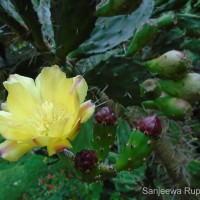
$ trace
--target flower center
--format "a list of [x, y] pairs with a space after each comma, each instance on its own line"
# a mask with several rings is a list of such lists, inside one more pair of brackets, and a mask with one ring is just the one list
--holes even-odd
[[67, 114], [63, 108], [58, 106], [55, 107], [53, 103], [45, 101], [37, 109], [35, 115], [33, 115], [33, 120], [31, 120], [32, 125], [39, 131], [41, 135], [48, 135], [49, 128], [54, 124], [60, 121], [66, 120], [67, 118]]

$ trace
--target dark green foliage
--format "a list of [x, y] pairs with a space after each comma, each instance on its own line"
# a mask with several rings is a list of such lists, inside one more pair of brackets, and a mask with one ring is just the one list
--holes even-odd
[[47, 52], [51, 50], [49, 48], [48, 46], [45, 42], [43, 36], [42, 29], [42, 25], [40, 24], [38, 16], [36, 12], [33, 7], [31, 0], [12, 0], [12, 1], [15, 6], [15, 7], [25, 23], [29, 30], [35, 42], [35, 44], [39, 51]]
[[131, 58], [119, 57], [112, 57], [105, 61], [100, 62], [96, 67], [88, 71], [85, 75], [86, 79], [90, 85], [98, 86], [101, 90], [107, 87], [106, 92], [112, 100], [118, 101], [124, 105], [128, 105], [139, 104], [141, 103], [140, 91], [139, 84], [149, 77], [151, 76], [146, 69], [142, 65]]
[[60, 0], [58, 1], [52, 1], [51, 8], [53, 26], [55, 38], [56, 48], [56, 54], [57, 60], [63, 62], [63, 61], [68, 53], [74, 50], [83, 42], [88, 38], [95, 25], [96, 17], [94, 16], [95, 6], [95, 1], [91, 0], [80, 0], [76, 1], [72, 0]]
[[181, 0], [183, 1], [177, 0], [168, 0], [170, 1], [162, 2], [164, 3], [159, 6], [160, 7], [155, 8], [154, 13], [155, 14], [159, 14], [165, 11], [172, 10], [180, 9], [180, 8], [186, 4], [188, 0]]
[[3, 187], [0, 188], [0, 190], [1, 194], [0, 199], [4, 199], [11, 200], [20, 198], [27, 189], [27, 188], [36, 187], [38, 179], [38, 175], [45, 174], [47, 167], [45, 163], [43, 163], [43, 161], [44, 157], [40, 156], [30, 155], [28, 155], [24, 157], [17, 163], [11, 163], [1, 160], [0, 163], [0, 174], [1, 178], [0, 182]]
[[132, 15], [116, 16], [108, 18], [100, 17], [99, 17], [96, 23], [96, 25], [92, 33], [90, 38], [83, 43], [79, 48], [70, 54], [69, 55], [70, 58], [80, 58], [86, 55], [96, 54], [105, 52], [115, 47], [123, 42], [126, 42], [132, 35], [136, 28], [147, 20], [150, 16], [152, 12], [153, 8], [153, 1], [151, 1], [145, 0], [139, 9], [131, 14]]
[[101, 7], [96, 11], [96, 15], [101, 16], [112, 16], [125, 14], [129, 14], [135, 10], [135, 9], [139, 7], [139, 6], [142, 1], [143, 0], [112, 0], [108, 0], [110, 1]]
[[192, 176], [192, 184], [196, 187], [198, 188], [200, 184], [200, 161], [196, 160], [192, 160], [189, 164], [189, 170]]
[[200, 54], [200, 39], [185, 39], [183, 43], [181, 45], [182, 48], [190, 50], [192, 52], [197, 53], [195, 54]]
[[137, 192], [141, 190], [141, 186], [140, 185], [145, 177], [145, 175], [146, 165], [144, 165], [138, 168], [133, 171], [123, 171], [118, 173], [117, 177], [113, 179], [114, 181], [115, 187], [117, 191], [122, 192], [133, 192], [133, 191]]
[[178, 26], [184, 30], [186, 31], [186, 35], [191, 36], [192, 38], [196, 37], [194, 38], [199, 38], [200, 36], [200, 31], [199, 29], [200, 25], [199, 16], [195, 14], [178, 14], [177, 16]]

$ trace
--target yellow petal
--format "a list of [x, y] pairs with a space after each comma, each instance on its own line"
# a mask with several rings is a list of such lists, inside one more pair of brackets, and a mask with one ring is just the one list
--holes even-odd
[[5, 139], [12, 140], [26, 140], [31, 138], [37, 135], [37, 134], [34, 128], [32, 127], [27, 123], [21, 122], [17, 120], [13, 119], [13, 117], [9, 112], [1, 111], [0, 112], [0, 133]]
[[51, 139], [50, 143], [48, 144], [47, 149], [49, 156], [50, 156], [56, 153], [63, 151], [64, 148], [70, 148], [72, 147], [70, 142], [68, 140], [64, 139], [63, 140], [61, 139]]
[[79, 75], [73, 78], [73, 83], [71, 92], [74, 94], [76, 92], [78, 93], [79, 97], [80, 104], [81, 103], [83, 103], [87, 94], [88, 86], [85, 80], [82, 76]]
[[95, 110], [95, 104], [93, 104], [90, 100], [88, 101], [87, 101], [82, 104], [81, 105], [80, 109], [81, 123], [83, 123], [87, 121], [93, 114]]
[[[11, 114], [12, 114], [19, 120], [24, 120], [31, 116], [36, 107], [36, 103], [30, 94], [21, 84], [17, 83], [12, 83], [14, 84], [8, 84], [6, 85], [8, 92], [7, 103], [7, 107]], [[31, 88], [30, 89], [31, 91]]]
[[32, 142], [33, 145], [37, 147], [43, 147], [48, 145], [49, 141], [49, 137], [47, 136], [37, 136], [39, 137], [31, 138], [33, 139], [29, 142]]
[[80, 118], [70, 130], [70, 132], [68, 132], [67, 137], [70, 141], [73, 141], [76, 137], [79, 132], [80, 128], [81, 128], [80, 123]]
[[4, 141], [4, 142], [0, 144], [0, 157], [1, 157], [7, 160], [12, 161], [16, 161], [22, 156], [26, 153], [30, 151], [34, 146], [28, 143], [19, 143], [16, 141], [9, 141], [8, 140]]
[[36, 87], [34, 80], [31, 78], [26, 77], [18, 75], [19, 74], [13, 74], [15, 75], [10, 75], [10, 76], [7, 81], [4, 82], [4, 85], [7, 90], [8, 90], [10, 85], [17, 83], [21, 85], [32, 97], [36, 102], [41, 103], [41, 97], [39, 92], [37, 88]]
[[58, 66], [54, 65], [56, 66], [43, 68], [42, 72], [41, 73], [36, 79], [36, 87], [40, 90], [43, 101], [51, 102], [55, 105], [60, 106], [66, 109], [69, 114], [72, 114], [77, 113], [77, 110], [79, 106], [79, 100], [76, 95], [73, 95], [70, 93], [73, 81], [72, 79], [67, 79], [65, 73], [64, 73], [60, 70]]

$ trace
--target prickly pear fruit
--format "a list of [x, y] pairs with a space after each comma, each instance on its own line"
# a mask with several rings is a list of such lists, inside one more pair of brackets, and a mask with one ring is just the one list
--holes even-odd
[[172, 51], [167, 52], [159, 57], [150, 61], [145, 62], [145, 66], [149, 68], [151, 70], [159, 75], [164, 78], [177, 79], [182, 77], [188, 72], [192, 69], [191, 61], [190, 60], [184, 52], [174, 50], [170, 50]]
[[110, 108], [106, 107], [102, 107], [95, 115], [95, 120], [97, 123], [109, 125], [114, 125], [116, 121], [116, 117], [114, 113], [112, 112]]
[[160, 121], [158, 117], [159, 116], [154, 115], [153, 116], [149, 116], [142, 119], [138, 122], [138, 127], [140, 131], [144, 132], [144, 134], [152, 136], [157, 136], [161, 134], [162, 130], [161, 122]]
[[151, 42], [152, 42], [158, 31], [158, 27], [156, 23], [152, 20], [149, 20], [140, 27], [135, 34], [132, 39], [130, 46], [129, 45], [128, 49], [126, 53], [126, 56], [131, 56], [138, 52], [140, 50]]
[[162, 90], [168, 94], [172, 96], [178, 97], [186, 100], [191, 102], [198, 101], [200, 100], [200, 74], [196, 73], [187, 73], [182, 79], [178, 80], [164, 80], [160, 79], [159, 82]]
[[140, 3], [142, 3], [142, 0], [133, 0], [135, 1], [129, 0], [109, 0], [109, 2], [104, 5], [97, 10], [96, 13], [97, 16], [103, 16], [107, 17], [112, 16], [125, 14], [129, 14], [133, 12], [135, 9], [139, 7]]
[[118, 158], [116, 162], [116, 170], [118, 171], [130, 169], [134, 169], [140, 167], [143, 163], [156, 147], [157, 143], [157, 139], [158, 138], [147, 135], [137, 129], [130, 134], [129, 139], [127, 144], [122, 151]]
[[75, 157], [74, 164], [75, 162], [75, 167], [81, 171], [86, 172], [86, 171], [90, 171], [96, 164], [98, 161], [97, 155], [96, 155], [95, 151], [91, 150], [83, 150], [79, 152], [78, 152]]
[[140, 83], [140, 90], [141, 96], [146, 98], [149, 99], [154, 99], [160, 96], [161, 95], [161, 91], [160, 86], [156, 80], [154, 79], [149, 79], [145, 80], [141, 85]]
[[94, 116], [95, 120], [93, 132], [93, 136], [92, 143], [93, 149], [95, 149], [97, 153], [98, 157], [99, 160], [101, 161], [106, 158], [106, 157], [109, 153], [110, 149], [113, 145], [116, 138], [116, 117], [114, 113], [115, 112], [112, 112], [110, 108], [106, 107], [102, 107]]
[[189, 117], [191, 116], [192, 111], [192, 107], [189, 102], [186, 101], [182, 99], [173, 97], [166, 96], [164, 97], [159, 97], [154, 100], [155, 105], [167, 116], [170, 118], [177, 120], [184, 120]]

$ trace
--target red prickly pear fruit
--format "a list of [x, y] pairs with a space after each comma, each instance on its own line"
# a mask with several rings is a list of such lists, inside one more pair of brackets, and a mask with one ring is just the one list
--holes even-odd
[[109, 125], [114, 125], [116, 121], [116, 117], [114, 113], [114, 111], [113, 113], [109, 107], [103, 107], [95, 114], [94, 119], [95, 117], [95, 122], [97, 123]]
[[81, 171], [85, 172], [89, 171], [95, 166], [98, 161], [98, 159], [95, 151], [91, 150], [83, 150], [81, 151], [76, 154], [74, 162], [75, 162], [75, 167]]
[[156, 115], [152, 115], [154, 116], [149, 116], [142, 119], [138, 122], [139, 130], [143, 132], [147, 135], [153, 136], [157, 136], [161, 134], [162, 130], [161, 123], [159, 119]]

